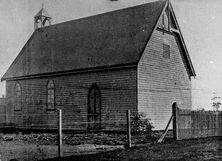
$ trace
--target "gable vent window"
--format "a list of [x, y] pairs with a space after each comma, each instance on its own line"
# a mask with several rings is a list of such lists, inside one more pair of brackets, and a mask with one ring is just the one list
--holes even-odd
[[163, 45], [163, 58], [170, 59], [170, 45], [164, 44]]
[[16, 83], [15, 88], [15, 92], [16, 96], [15, 100], [16, 98], [15, 102], [15, 106], [14, 110], [18, 111], [22, 110], [22, 100], [21, 85], [18, 83]]
[[51, 80], [49, 80], [47, 86], [47, 109], [50, 110], [54, 110], [55, 108], [55, 86], [53, 81]]
[[162, 26], [165, 27], [165, 15], [163, 13], [162, 18]]

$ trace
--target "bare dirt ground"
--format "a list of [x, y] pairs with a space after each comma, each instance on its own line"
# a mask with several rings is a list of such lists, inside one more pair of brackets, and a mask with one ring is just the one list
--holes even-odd
[[58, 154], [57, 153], [58, 148], [55, 141], [56, 137], [50, 134], [42, 134], [20, 135], [5, 135], [0, 137], [0, 161], [8, 161], [11, 159], [15, 159], [19, 161], [30, 161], [45, 160], [54, 161], [58, 160], [67, 161], [84, 161], [82, 160], [91, 161], [151, 161], [159, 161], [163, 160], [172, 161], [178, 161], [182, 160], [195, 161], [197, 160], [202, 161], [210, 160], [211, 161], [217, 161], [222, 160], [222, 142], [221, 138], [213, 138], [192, 140], [180, 141], [175, 142], [171, 140], [165, 141], [165, 143], [159, 144], [152, 144], [149, 141], [145, 144], [137, 144], [140, 143], [145, 143], [140, 139], [136, 138], [133, 139], [133, 143], [137, 143], [135, 147], [131, 148], [130, 150], [124, 149], [123, 145], [125, 141], [125, 136], [119, 135], [109, 135], [100, 133], [102, 134], [93, 134], [79, 135], [65, 136], [64, 140], [63, 151], [63, 158], [57, 158]]
[[[61, 158], [60, 160], [65, 161], [74, 161], [72, 160], [79, 161], [218, 161], [222, 160], [222, 140], [218, 138], [212, 138], [208, 139], [190, 140], [185, 141], [171, 142], [162, 144], [150, 145], [145, 145], [141, 147], [135, 147], [129, 150], [120, 150], [109, 152], [97, 154], [90, 155], [86, 155], [67, 157]], [[60, 159], [54, 158], [47, 161], [56, 161]]]
[[[41, 160], [49, 158], [54, 158], [58, 156], [57, 135], [55, 134], [43, 133], [45, 134], [0, 134], [0, 161], [8, 161], [11, 159], [15, 159], [19, 161], [32, 161]], [[126, 136], [121, 134], [115, 135], [117, 134], [111, 134], [99, 133], [97, 134], [79, 134], [63, 135], [63, 145], [62, 149], [63, 153], [63, 156], [79, 155], [86, 154], [90, 154], [109, 151], [113, 150], [122, 149], [124, 148], [123, 144], [125, 144]]]
[[[3, 161], [8, 161], [11, 159], [15, 159], [19, 161], [32, 161], [43, 160], [49, 158], [56, 158], [58, 155], [57, 150], [58, 152], [58, 147], [55, 145], [41, 145], [27, 144], [21, 143], [5, 142], [1, 142], [0, 145], [0, 156], [1, 154], [0, 160]], [[82, 145], [77, 145], [73, 146], [65, 145], [63, 147], [63, 156], [71, 156], [75, 155], [92, 154], [102, 152], [115, 150], [124, 148], [122, 147], [124, 146], [103, 145], [86, 144]]]

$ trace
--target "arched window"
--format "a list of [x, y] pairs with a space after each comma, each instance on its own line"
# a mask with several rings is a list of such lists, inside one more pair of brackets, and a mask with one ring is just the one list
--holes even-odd
[[49, 80], [47, 86], [47, 108], [50, 110], [54, 110], [55, 108], [55, 86], [53, 80]]
[[98, 86], [94, 83], [90, 88], [89, 90], [88, 97], [88, 120], [89, 124], [88, 125], [88, 129], [99, 129], [101, 126], [101, 93]]
[[21, 89], [21, 85], [17, 82], [15, 86], [15, 96], [16, 94], [15, 103], [15, 110], [22, 110], [22, 96]]

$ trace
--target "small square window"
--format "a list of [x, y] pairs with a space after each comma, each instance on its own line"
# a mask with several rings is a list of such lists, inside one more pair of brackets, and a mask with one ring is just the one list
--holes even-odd
[[164, 44], [163, 45], [163, 57], [167, 59], [170, 59], [170, 45]]

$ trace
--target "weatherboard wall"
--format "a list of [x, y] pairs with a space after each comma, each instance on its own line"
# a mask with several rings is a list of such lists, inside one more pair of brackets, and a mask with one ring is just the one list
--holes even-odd
[[[160, 29], [156, 29], [153, 33], [145, 49], [140, 61], [138, 65], [138, 112], [144, 112], [151, 121], [156, 130], [163, 129], [166, 127], [167, 123], [170, 118], [172, 114], [172, 106], [173, 102], [177, 102], [179, 107], [186, 109], [191, 109], [191, 83], [189, 74], [187, 71], [185, 63], [183, 56], [183, 51], [176, 35], [177, 34], [167, 32]], [[168, 59], [163, 57], [163, 43], [170, 45], [170, 58]]]
[[5, 98], [3, 97], [1, 98], [0, 99], [0, 127], [2, 123], [3, 125], [5, 122], [5, 111], [6, 113], [5, 108]]
[[15, 93], [15, 84], [17, 81], [8, 81], [6, 83], [8, 113], [10, 116], [8, 120], [9, 123], [14, 123], [17, 127], [30, 129], [33, 128], [46, 128], [48, 129], [57, 127], [57, 112], [47, 110], [46, 101], [46, 89], [48, 80], [53, 79], [55, 86], [55, 95], [56, 109], [62, 108], [63, 112], [63, 128], [73, 130], [86, 130], [87, 126], [88, 93], [90, 86], [96, 82], [101, 92], [101, 119], [102, 129], [109, 130], [124, 129], [126, 121], [126, 110], [129, 109], [132, 111], [136, 111], [136, 68], [129, 69], [108, 70], [96, 72], [84, 73], [63, 76], [59, 76], [40, 78], [22, 80], [18, 80], [21, 85], [22, 91], [22, 111], [14, 111]]

